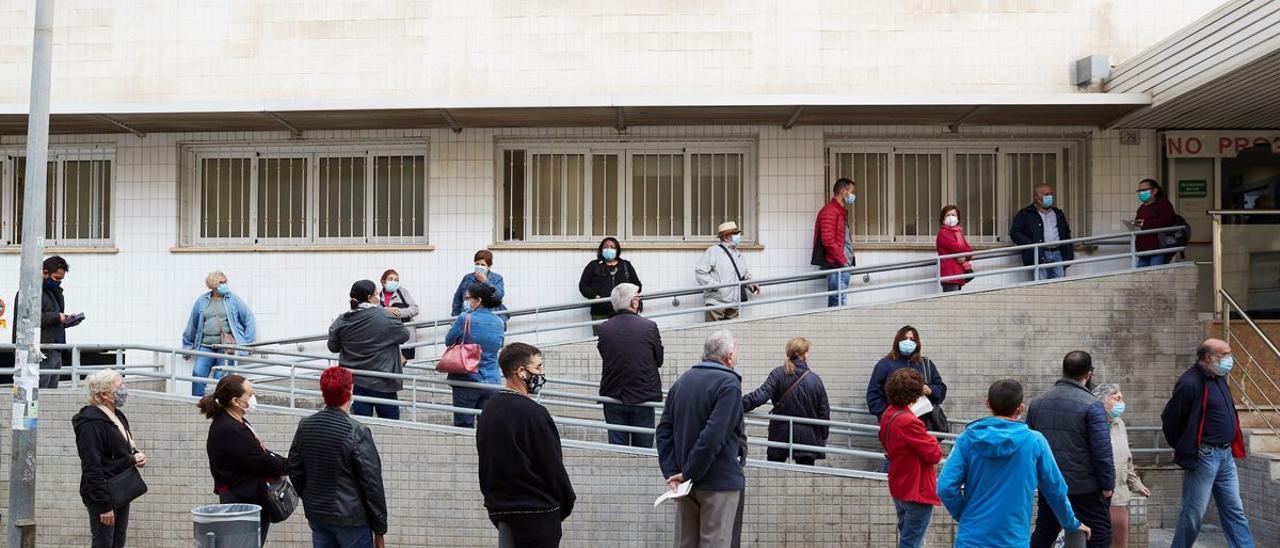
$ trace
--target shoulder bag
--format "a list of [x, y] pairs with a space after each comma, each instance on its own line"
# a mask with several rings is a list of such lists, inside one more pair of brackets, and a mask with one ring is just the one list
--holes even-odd
[[[932, 432], [950, 433], [950, 424], [940, 403], [935, 405], [933, 410], [921, 417], [927, 429]], [[925, 359], [925, 368], [926, 386], [932, 377], [932, 373], [935, 367], [931, 360]]]
[[812, 370], [805, 370], [805, 372], [795, 381], [788, 387], [774, 405], [776, 407], [782, 404], [786, 399], [789, 394], [793, 391], [796, 386], [800, 384], [811, 371]]
[[287, 477], [282, 477], [272, 480], [265, 481], [265, 488], [263, 509], [271, 523], [279, 523], [288, 519], [296, 509], [299, 502], [299, 496]]
[[[723, 244], [719, 245], [729, 259], [734, 270], [738, 282], [744, 281], [740, 271], [736, 265], [736, 262], [728, 249]], [[739, 283], [739, 302], [744, 303], [748, 300], [748, 293], [747, 286]]]
[[[148, 489], [136, 465], [132, 464], [125, 470], [107, 479], [107, 490], [113, 510], [124, 506], [146, 493]], [[132, 437], [116, 416], [114, 412], [99, 404], [98, 408], [103, 411], [119, 430], [130, 446], [131, 456], [137, 452], [136, 446]]]
[[469, 336], [472, 313], [468, 313], [464, 321], [462, 335], [458, 343], [448, 347], [437, 363], [436, 368], [438, 372], [449, 374], [473, 374], [477, 372], [482, 355], [482, 349], [480, 345], [466, 342]]

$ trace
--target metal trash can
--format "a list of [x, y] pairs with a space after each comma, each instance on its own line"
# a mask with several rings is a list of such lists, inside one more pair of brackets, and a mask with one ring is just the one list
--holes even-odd
[[260, 548], [260, 513], [263, 509], [257, 504], [216, 504], [198, 507], [192, 510], [194, 526], [194, 548]]

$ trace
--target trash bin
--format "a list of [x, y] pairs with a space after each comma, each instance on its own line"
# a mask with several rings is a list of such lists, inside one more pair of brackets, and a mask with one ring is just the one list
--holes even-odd
[[260, 548], [260, 518], [261, 506], [253, 504], [216, 504], [198, 507], [192, 510], [194, 526], [194, 548]]

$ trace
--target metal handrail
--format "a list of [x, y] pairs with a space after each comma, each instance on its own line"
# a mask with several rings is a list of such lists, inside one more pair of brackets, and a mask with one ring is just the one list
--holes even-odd
[[[753, 299], [746, 302], [707, 306], [648, 314], [650, 318], [692, 314], [715, 310], [764, 305], [834, 295], [841, 295], [952, 281], [959, 279], [1002, 275], [1036, 270], [1045, 266], [1039, 262], [1042, 248], [1126, 240], [1130, 248], [1130, 253], [1056, 262], [1051, 264], [1065, 266], [1130, 258], [1135, 265], [1138, 257], [1175, 253], [1186, 248], [1174, 247], [1139, 252], [1135, 249], [1137, 236], [1181, 230], [1180, 226], [1166, 227], [1093, 236], [1087, 236], [1055, 241], [994, 248], [877, 265], [852, 266], [715, 284], [693, 286], [644, 293], [644, 298], [651, 300], [701, 294], [706, 291], [730, 287], [779, 285], [823, 279], [834, 274], [847, 272], [851, 275], [879, 273], [926, 267], [938, 267], [941, 261], [964, 257], [974, 260], [999, 258], [1018, 255], [1023, 251], [1034, 250], [1034, 263], [1030, 265], [944, 277], [940, 276], [873, 287], [849, 288], [842, 290], [813, 292], [767, 299]], [[585, 309], [594, 304], [609, 302], [607, 297], [542, 306], [494, 311], [495, 315], [511, 317]], [[320, 341], [328, 338], [328, 333], [257, 341], [244, 345], [212, 345], [216, 347], [242, 349]], [[551, 331], [582, 328], [601, 324], [604, 320], [570, 322], [549, 328], [539, 325], [524, 330], [508, 331], [508, 335], [542, 334]], [[456, 317], [450, 317], [405, 323], [406, 327], [414, 329], [451, 327]], [[435, 345], [437, 340], [421, 340], [401, 347], [414, 348]]]
[[[1254, 391], [1264, 399], [1271, 411], [1277, 409], [1276, 403], [1268, 396], [1266, 390], [1254, 379], [1255, 373], [1269, 383], [1280, 394], [1280, 386], [1262, 367], [1260, 363], [1243, 343], [1238, 348], [1244, 351], [1249, 360], [1235, 378], [1241, 391], [1240, 400], [1261, 418], [1273, 435], [1280, 437], [1280, 425], [1274, 424], [1263, 409], [1255, 403], [1245, 384], [1246, 380], [1253, 385]], [[1222, 316], [1222, 332], [1229, 345], [1232, 338], [1240, 343], [1240, 339], [1231, 331], [1231, 321], [1233, 312], [1246, 323], [1256, 336], [1280, 363], [1280, 351], [1261, 329], [1239, 305], [1226, 289], [1218, 288], [1219, 300], [1227, 305]], [[1251, 364], [1257, 367], [1247, 367]]]

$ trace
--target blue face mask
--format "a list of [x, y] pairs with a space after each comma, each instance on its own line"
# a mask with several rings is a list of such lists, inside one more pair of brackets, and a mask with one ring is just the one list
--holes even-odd
[[225, 296], [230, 295], [231, 291], [227, 283], [222, 283], [217, 286], [216, 290], [219, 295]]
[[399, 281], [388, 281], [384, 283], [384, 288], [385, 292], [389, 293], [393, 293], [397, 291], [400, 287]]
[[1219, 376], [1225, 376], [1234, 368], [1234, 357], [1228, 354], [1220, 359], [1216, 369]]
[[472, 307], [470, 301], [465, 298], [462, 303], [462, 310], [464, 313], [468, 313], [472, 311]]
[[905, 357], [914, 354], [918, 347], [918, 344], [914, 341], [905, 339], [898, 342], [898, 349], [901, 356]]
[[474, 264], [474, 272], [477, 273], [487, 273], [489, 268], [483, 265], [476, 264], [475, 266]]
[[741, 234], [734, 234], [731, 238], [731, 242], [734, 247], [740, 246], [742, 239]]
[[1042, 200], [1043, 204], [1046, 208], [1051, 208], [1054, 204], [1054, 195], [1045, 195]]
[[1153, 192], [1150, 190], [1142, 190], [1138, 192], [1138, 198], [1142, 203], [1146, 203], [1150, 201], [1153, 196]]
[[1122, 416], [1125, 411], [1126, 407], [1124, 402], [1116, 402], [1113, 406], [1109, 413], [1112, 418], [1118, 418]]
[[856, 201], [856, 195], [852, 194], [845, 195], [844, 203], [848, 206], [852, 206]]
[[607, 261], [611, 261], [617, 258], [618, 254], [618, 250], [613, 248], [603, 248], [601, 251], [601, 256]]
[[59, 288], [61, 284], [61, 281], [50, 278], [45, 278], [45, 286], [52, 288]]

